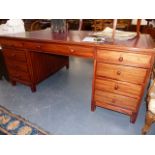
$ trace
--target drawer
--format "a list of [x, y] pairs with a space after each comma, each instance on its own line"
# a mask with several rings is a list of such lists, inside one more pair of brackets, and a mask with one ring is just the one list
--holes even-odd
[[24, 43], [20, 41], [14, 40], [2, 39], [1, 42], [2, 46], [10, 47], [13, 48], [17, 48], [15, 47], [19, 48], [17, 47], [23, 47], [24, 45]]
[[124, 81], [137, 84], [141, 84], [144, 83], [147, 71], [147, 69], [132, 67], [123, 66], [119, 65], [113, 65], [101, 63], [97, 63], [97, 68], [96, 72], [97, 76], [102, 76], [108, 78], [114, 79], [117, 80]]
[[127, 96], [130, 97], [131, 97], [139, 99], [141, 94], [142, 86], [140, 85], [133, 84], [125, 82], [118, 81], [114, 80], [106, 79], [96, 79], [95, 82], [95, 89], [101, 90], [114, 93]]
[[25, 47], [31, 49], [31, 50], [44, 51], [50, 53], [60, 54], [65, 55], [69, 55], [87, 57], [93, 57], [94, 53], [94, 52], [93, 48], [84, 47], [80, 46], [76, 46], [72, 45], [73, 46], [57, 44], [49, 43], [40, 43], [26, 42], [25, 45]]
[[70, 54], [74, 56], [74, 55], [77, 56], [88, 57], [93, 58], [94, 54], [94, 49], [90, 47], [88, 48], [89, 47], [75, 46], [69, 46], [69, 48]]
[[11, 69], [25, 72], [28, 72], [28, 68], [27, 63], [18, 61], [16, 61], [9, 59], [9, 61], [6, 57], [6, 61], [5, 61], [7, 65], [8, 68]]
[[21, 61], [22, 62], [26, 62], [26, 55], [25, 51], [21, 50], [6, 49], [4, 49], [4, 52], [3, 52], [6, 60], [7, 58], [7, 61], [12, 60]]
[[96, 105], [102, 106], [102, 102], [103, 104], [105, 103], [119, 107], [132, 110], [132, 111], [136, 111], [136, 109], [138, 104], [138, 100], [133, 98], [128, 97], [116, 94], [102, 91], [98, 90], [95, 90], [95, 97], [94, 95]]
[[131, 53], [119, 52], [111, 51], [101, 50], [97, 50], [97, 58], [98, 60], [103, 61], [109, 63], [120, 64], [132, 66], [143, 67], [149, 68], [150, 66], [151, 60], [151, 56], [149, 55], [139, 54]]
[[30, 77], [29, 73], [15, 70], [13, 69], [9, 69], [9, 73], [11, 77], [17, 80], [20, 80], [29, 82], [30, 81]]
[[48, 43], [41, 43], [29, 42], [25, 42], [25, 48], [27, 48], [31, 50], [42, 51], [42, 52], [44, 51], [49, 53], [53, 53], [65, 55], [69, 55], [70, 53], [69, 49], [67, 45], [56, 44]]

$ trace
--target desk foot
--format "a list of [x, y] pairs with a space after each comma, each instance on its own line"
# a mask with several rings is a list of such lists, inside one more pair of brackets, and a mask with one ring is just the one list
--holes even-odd
[[36, 92], [36, 86], [34, 85], [31, 86], [31, 91], [34, 92]]
[[69, 68], [69, 64], [67, 64], [66, 67], [67, 71]]
[[96, 109], [96, 107], [93, 103], [91, 106], [91, 110], [93, 113]]
[[137, 117], [137, 113], [132, 113], [132, 115], [130, 117], [130, 122], [134, 124], [136, 121]]
[[12, 86], [16, 86], [16, 81], [11, 81]]

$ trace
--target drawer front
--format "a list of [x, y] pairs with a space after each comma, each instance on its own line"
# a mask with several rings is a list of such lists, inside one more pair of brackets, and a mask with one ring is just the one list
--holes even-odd
[[18, 61], [15, 61], [11, 59], [6, 59], [8, 58], [4, 59], [7, 61], [5, 61], [8, 68], [14, 70], [23, 71], [24, 72], [28, 72], [28, 68], [27, 63]]
[[30, 77], [29, 73], [20, 71], [17, 71], [13, 69], [9, 69], [9, 73], [11, 77], [17, 79], [15, 80], [20, 80], [28, 82], [30, 82]]
[[70, 53], [69, 49], [66, 45], [54, 44], [50, 43], [52, 44], [46, 43], [41, 43], [25, 42], [25, 48], [32, 49], [30, 50], [42, 51], [42, 52], [44, 51], [49, 53], [53, 53], [65, 55], [69, 55]]
[[142, 87], [141, 85], [138, 85], [125, 82], [118, 81], [114, 80], [106, 79], [96, 79], [95, 82], [95, 89], [106, 91], [119, 94], [121, 95], [130, 96], [128, 97], [138, 98], [136, 99], [140, 98]]
[[96, 72], [97, 76], [102, 76], [108, 78], [124, 81], [137, 84], [141, 84], [144, 83], [147, 71], [147, 69], [146, 69], [131, 67], [117, 65], [113, 65], [101, 63], [97, 63], [97, 68]]
[[24, 43], [20, 41], [14, 40], [2, 39], [4, 40], [1, 40], [2, 47], [3, 46], [10, 47], [13, 48], [17, 48], [15, 47], [19, 48], [17, 47], [23, 47]]
[[97, 53], [97, 59], [105, 62], [110, 63], [120, 64], [134, 66], [140, 67], [144, 67], [149, 68], [151, 63], [151, 57], [150, 55], [138, 54], [130, 53], [120, 52], [110, 51], [102, 50], [98, 50]]
[[25, 51], [21, 50], [14, 50], [10, 49], [12, 50], [8, 49], [5, 49], [4, 52], [5, 59], [10, 60], [14, 60], [24, 62], [26, 62], [26, 56]]
[[98, 90], [95, 90], [95, 100], [96, 106], [98, 102], [100, 106], [101, 105], [103, 104], [101, 103], [105, 103], [109, 104], [123, 108], [133, 110], [131, 111], [136, 111], [137, 106], [138, 104], [138, 100], [137, 100], [133, 98], [128, 97], [116, 94], [102, 91]]
[[44, 51], [49, 53], [53, 53], [65, 55], [69, 55], [87, 57], [93, 57], [94, 53], [94, 52], [93, 48], [84, 47], [80, 46], [76, 46], [72, 45], [73, 46], [65, 45], [58, 44], [46, 43], [38, 43], [26, 42], [25, 45], [25, 47], [31, 49], [31, 50]]
[[69, 48], [70, 54], [74, 56], [74, 55], [77, 56], [88, 57], [92, 58], [94, 54], [94, 49], [92, 48], [83, 47], [79, 46], [69, 46]]

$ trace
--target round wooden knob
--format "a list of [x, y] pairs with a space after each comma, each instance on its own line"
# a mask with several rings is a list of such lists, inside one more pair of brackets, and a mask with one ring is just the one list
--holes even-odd
[[119, 57], [118, 61], [119, 60], [121, 63], [123, 61], [123, 57]]
[[16, 57], [16, 54], [12, 54], [11, 57]]
[[120, 75], [121, 73], [121, 71], [117, 71], [117, 75]]
[[74, 49], [70, 49], [71, 53], [75, 52], [74, 51]]
[[118, 86], [117, 83], [114, 87], [115, 90], [118, 90]]
[[42, 47], [39, 45], [37, 45], [37, 48], [40, 49]]

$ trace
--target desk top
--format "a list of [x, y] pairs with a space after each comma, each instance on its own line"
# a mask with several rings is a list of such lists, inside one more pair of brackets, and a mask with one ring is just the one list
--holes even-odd
[[0, 36], [0, 40], [4, 38], [10, 39], [14, 39], [19, 40], [17, 39], [24, 40], [46, 42], [50, 42], [68, 44], [77, 44], [91, 46], [102, 46], [106, 47], [106, 46], [114, 48], [114, 47], [121, 48], [126, 47], [124, 48], [135, 49], [143, 49], [152, 50], [154, 47], [155, 49], [155, 44], [153, 40], [150, 35], [146, 34], [142, 34], [138, 37], [136, 37], [133, 39], [128, 40], [124, 41], [120, 41], [116, 40], [112, 42], [110, 42], [106, 41], [101, 43], [83, 42], [84, 37], [92, 35], [93, 32], [91, 31], [68, 31], [68, 33], [52, 33], [50, 29], [45, 29], [47, 30], [43, 30], [28, 32], [21, 33], [2, 35], [4, 36]]

